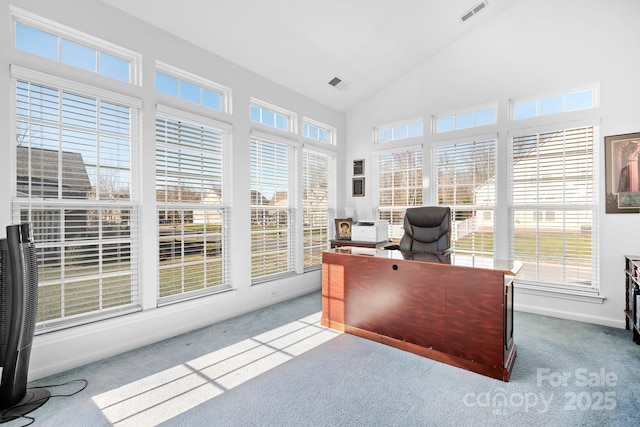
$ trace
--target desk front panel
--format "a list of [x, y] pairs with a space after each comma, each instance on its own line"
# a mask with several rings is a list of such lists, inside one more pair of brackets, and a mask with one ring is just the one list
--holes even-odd
[[503, 274], [487, 270], [480, 270], [458, 267], [447, 267], [445, 286], [446, 294], [447, 353], [472, 361], [501, 368], [504, 358], [504, 322], [505, 318], [504, 313], [505, 290]]
[[507, 381], [515, 356], [515, 345], [510, 347], [511, 325], [507, 325], [508, 321], [505, 293], [505, 271], [393, 258], [330, 252], [323, 252], [323, 325], [332, 327], [331, 322], [339, 319], [340, 329], [457, 366]]
[[362, 256], [345, 256], [343, 260], [345, 282], [345, 321], [347, 325], [425, 347], [443, 350], [446, 338], [445, 286], [425, 286], [426, 283], [437, 283], [444, 280], [443, 266], [434, 265], [425, 270], [423, 263], [385, 259]]

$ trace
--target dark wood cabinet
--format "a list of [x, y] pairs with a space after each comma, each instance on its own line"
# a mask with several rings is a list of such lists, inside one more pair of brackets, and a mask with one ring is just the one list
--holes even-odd
[[625, 255], [625, 328], [632, 331], [632, 336], [633, 340], [636, 344], [640, 344], [640, 256], [633, 256]]

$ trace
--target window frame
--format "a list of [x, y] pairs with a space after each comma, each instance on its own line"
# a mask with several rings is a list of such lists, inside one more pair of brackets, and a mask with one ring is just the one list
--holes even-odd
[[[526, 279], [522, 277], [516, 277], [515, 282], [519, 288], [531, 291], [549, 291], [569, 295], [601, 298], [599, 294], [600, 287], [599, 280], [600, 263], [598, 246], [600, 201], [599, 196], [599, 160], [600, 156], [599, 137], [599, 120], [589, 118], [577, 121], [570, 121], [541, 124], [537, 126], [511, 130], [508, 135], [508, 173], [510, 177], [508, 211], [509, 225], [508, 229], [509, 241], [509, 257], [516, 260], [515, 243], [515, 211], [537, 210], [538, 214], [534, 219], [536, 223], [544, 220], [550, 210], [563, 213], [572, 212], [589, 211], [591, 215], [589, 235], [591, 236], [591, 256], [590, 275], [591, 281], [589, 285], [560, 282], [550, 282], [538, 279]], [[514, 200], [514, 153], [514, 139], [553, 132], [565, 132], [569, 130], [592, 127], [592, 144], [591, 197], [590, 202], [580, 203], [542, 203], [516, 204]], [[558, 221], [558, 215], [554, 214], [554, 221]], [[537, 267], [541, 261], [536, 261]], [[536, 259], [541, 257], [537, 254]], [[563, 262], [563, 273], [565, 267]]]
[[[37, 321], [35, 334], [40, 334], [85, 324], [142, 310], [140, 271], [142, 261], [132, 254], [138, 254], [140, 245], [140, 180], [137, 171], [139, 160], [138, 150], [140, 142], [138, 129], [141, 118], [142, 101], [138, 99], [18, 66], [11, 65], [10, 74], [12, 85], [12, 112], [13, 124], [11, 132], [12, 140], [16, 142], [16, 126], [18, 121], [17, 102], [17, 82], [22, 81], [50, 88], [61, 94], [66, 93], [116, 104], [129, 109], [130, 173], [130, 192], [129, 199], [76, 199], [62, 198], [60, 193], [57, 199], [39, 199], [31, 197], [17, 197], [17, 182], [12, 178], [11, 191], [11, 217], [16, 223], [24, 220], [21, 213], [26, 208], [31, 216], [34, 211], [53, 211], [57, 210], [61, 212], [85, 209], [91, 211], [124, 210], [129, 212], [132, 230], [128, 239], [119, 239], [120, 244], [130, 242], [131, 255], [129, 273], [131, 277], [131, 303], [109, 307], [104, 307], [102, 288], [99, 288], [99, 309], [65, 316], [66, 306], [61, 298], [61, 316]], [[100, 255], [105, 253], [103, 245], [108, 246], [113, 242], [103, 235], [104, 230], [100, 229], [100, 237], [89, 242], [82, 240], [83, 245], [101, 245]], [[66, 250], [74, 246], [72, 239], [68, 239], [65, 232], [65, 239], [49, 240], [41, 247], [59, 245]], [[17, 144], [11, 144], [10, 152], [14, 160], [11, 164], [11, 177], [17, 176]], [[110, 277], [103, 270], [101, 261], [99, 261], [99, 272], [89, 276], [101, 281]], [[56, 281], [40, 279], [39, 286], [55, 286]], [[61, 263], [61, 287], [65, 287], [64, 272], [67, 266]], [[82, 283], [83, 274], [70, 278], [71, 283]], [[58, 130], [70, 125], [58, 120]], [[60, 215], [61, 228], [67, 223]], [[62, 141], [62, 134], [57, 137]], [[58, 98], [61, 103], [63, 98]]]
[[[197, 75], [160, 61], [155, 61], [154, 85], [154, 89], [156, 93], [176, 99], [190, 104], [194, 104], [211, 110], [227, 114], [233, 114], [232, 101], [232, 89], [228, 87], [204, 78]], [[157, 90], [157, 72], [175, 78], [178, 82], [178, 92], [176, 96], [171, 95]], [[197, 86], [200, 90], [200, 102], [196, 103], [180, 96], [180, 82], [185, 82]], [[219, 94], [221, 98], [220, 104], [221, 108], [219, 110], [215, 108], [205, 105], [203, 100], [204, 98], [203, 90], [207, 90]]]
[[[495, 126], [498, 122], [498, 103], [496, 102], [489, 103], [480, 105], [446, 112], [435, 115], [432, 118], [432, 133], [435, 135], [440, 135], [448, 133], [480, 128], [487, 126]], [[495, 115], [495, 120], [491, 123], [477, 124], [477, 114], [488, 110], [493, 110]], [[473, 117], [473, 125], [469, 126], [459, 127], [457, 125], [458, 116], [471, 114], [472, 113]], [[448, 119], [452, 117], [454, 125], [452, 129], [438, 131], [439, 120]]]
[[[90, 72], [83, 68], [64, 63], [60, 57], [60, 50], [61, 40], [68, 40], [72, 42], [110, 55], [129, 62], [129, 81], [125, 83], [137, 86], [142, 86], [142, 75], [141, 71], [142, 55], [136, 52], [106, 41], [94, 36], [66, 26], [11, 5], [10, 9], [12, 23], [13, 47], [16, 51], [24, 52], [16, 48], [16, 25], [21, 24], [52, 35], [58, 38], [58, 58], [55, 62], [78, 69]], [[97, 70], [91, 74], [94, 74], [122, 82], [122, 80], [116, 79], [103, 74]]]
[[[473, 137], [442, 141], [433, 144], [431, 156], [432, 162], [432, 179], [434, 183], [432, 198], [435, 204], [442, 206], [450, 206], [452, 215], [452, 249], [455, 250], [461, 233], [466, 232], [471, 235], [472, 240], [471, 249], [466, 251], [458, 248], [460, 253], [470, 253], [476, 256], [494, 256], [496, 243], [496, 226], [495, 221], [497, 208], [497, 190], [498, 164], [498, 134], [488, 134]], [[489, 145], [492, 157], [493, 177], [486, 182], [493, 180], [492, 203], [452, 204], [445, 204], [440, 201], [440, 187], [439, 173], [441, 166], [439, 159], [439, 151], [445, 147], [461, 146], [463, 147], [477, 143]], [[492, 241], [486, 245], [480, 240], [481, 248], [488, 246], [492, 249], [491, 253], [486, 250], [476, 251], [476, 233], [481, 232], [478, 228], [478, 223], [490, 223], [491, 231], [493, 235]], [[473, 211], [472, 221], [464, 220], [465, 225], [470, 225], [471, 229], [457, 225], [457, 214], [462, 211]], [[453, 186], [454, 192], [457, 187], [457, 180], [454, 180]], [[490, 212], [490, 219], [486, 218]], [[465, 148], [464, 155], [468, 152]], [[478, 193], [474, 190], [473, 195]], [[447, 165], [452, 164], [447, 161]]]
[[[251, 284], [255, 285], [302, 273], [299, 253], [298, 230], [299, 226], [298, 215], [298, 175], [298, 142], [255, 130], [251, 130], [250, 143], [253, 147], [254, 141], [284, 147], [287, 151], [287, 205], [284, 209], [280, 208], [274, 208], [275, 211], [285, 211], [287, 215], [287, 223], [286, 230], [288, 234], [286, 239], [287, 263], [287, 270], [253, 276], [253, 255], [262, 256], [261, 253], [269, 252], [266, 248], [263, 252], [254, 251], [255, 236], [269, 234], [265, 229], [257, 231], [253, 229], [254, 216], [262, 217], [266, 214], [261, 206], [271, 206], [269, 205], [254, 205], [251, 199], [251, 234], [252, 238], [251, 251]], [[253, 168], [253, 155], [250, 155], [250, 168]], [[254, 191], [252, 182], [250, 192]], [[278, 247], [278, 251], [282, 253], [282, 248]], [[258, 212], [253, 213], [256, 208]], [[274, 188], [274, 195], [277, 190]]]
[[[600, 88], [598, 82], [592, 82], [584, 84], [572, 86], [556, 90], [543, 93], [533, 96], [509, 99], [509, 121], [513, 123], [519, 123], [523, 121], [539, 119], [546, 117], [555, 117], [557, 121], [559, 116], [581, 111], [598, 109], [600, 105]], [[592, 91], [592, 99], [593, 105], [590, 107], [566, 110], [566, 97], [573, 94], [589, 91]], [[541, 114], [540, 109], [540, 105], [542, 101], [557, 97], [562, 97], [562, 110], [553, 113]], [[535, 115], [519, 118], [515, 118], [516, 109], [518, 104], [530, 103], [534, 101], [536, 109]]]
[[[311, 140], [316, 141], [320, 143], [334, 146], [337, 145], [337, 141], [336, 134], [337, 132], [335, 128], [309, 118], [303, 115], [302, 122], [302, 136]], [[312, 126], [327, 133], [327, 141], [322, 141], [319, 137], [317, 138], [307, 135], [306, 129], [308, 126]]]
[[[425, 190], [423, 184], [424, 176], [429, 174], [425, 170], [425, 152], [422, 144], [399, 147], [389, 150], [380, 150], [373, 153], [373, 207], [373, 215], [380, 220], [387, 220], [389, 223], [389, 230], [388, 235], [390, 239], [397, 243], [403, 235], [403, 224], [404, 214], [407, 208], [412, 207], [423, 206], [425, 199]], [[380, 162], [382, 156], [391, 156], [400, 154], [416, 156], [415, 160], [419, 161], [419, 166], [410, 170], [419, 173], [418, 186], [407, 186], [407, 199], [412, 187], [414, 192], [419, 192], [419, 203], [399, 205], [394, 204], [382, 207], [380, 195], [381, 189], [380, 185], [381, 173]], [[389, 212], [388, 217], [382, 213]], [[396, 187], [391, 188], [393, 192]]]
[[[424, 121], [423, 117], [418, 117], [416, 118], [409, 119], [374, 127], [373, 136], [373, 140], [374, 144], [384, 144], [407, 139], [424, 137]], [[410, 127], [413, 125], [420, 125], [421, 129], [419, 135], [410, 135]], [[395, 131], [402, 128], [406, 128], [406, 136], [398, 137], [394, 137]], [[391, 132], [391, 138], [382, 140], [381, 134], [388, 131]]]
[[[250, 106], [249, 117], [251, 123], [257, 123], [270, 129], [275, 129], [281, 132], [293, 134], [297, 134], [298, 132], [297, 114], [293, 112], [264, 101], [251, 97], [250, 100]], [[264, 111], [266, 111], [274, 114], [274, 124], [271, 125], [263, 121]], [[277, 126], [277, 116], [281, 116], [287, 119], [287, 129], [283, 129]], [[251, 109], [255, 107], [260, 110], [260, 121], [255, 121], [250, 117], [252, 116]]]
[[[307, 144], [303, 144], [302, 151], [302, 174], [301, 185], [303, 190], [302, 203], [302, 222], [303, 242], [302, 246], [303, 266], [303, 271], [306, 272], [316, 270], [321, 268], [321, 256], [317, 252], [318, 249], [322, 250], [326, 249], [333, 234], [333, 222], [337, 215], [336, 200], [336, 176], [337, 154], [333, 151], [324, 149], [315, 145]], [[306, 226], [304, 219], [309, 209], [306, 198], [304, 193], [307, 188], [308, 179], [307, 171], [305, 167], [307, 157], [311, 153], [321, 156], [326, 156], [328, 163], [328, 169], [326, 170], [327, 190], [327, 202], [324, 209], [327, 213], [326, 234], [326, 241], [315, 245], [313, 241], [309, 242], [305, 239], [305, 233], [310, 232], [318, 228], [312, 225]], [[308, 256], [312, 261], [309, 265], [306, 261]], [[323, 210], [323, 208], [317, 208], [314, 210]]]
[[[231, 246], [230, 225], [232, 210], [229, 204], [231, 184], [231, 142], [233, 131], [232, 125], [163, 105], [157, 105], [155, 118], [157, 124], [159, 119], [171, 120], [184, 124], [184, 129], [204, 129], [221, 132], [220, 163], [221, 182], [219, 203], [207, 203], [183, 200], [179, 201], [156, 201], [156, 207], [158, 223], [158, 284], [157, 305], [161, 306], [226, 291], [232, 289], [231, 270]], [[174, 242], [179, 242], [179, 246], [181, 262], [162, 265], [161, 252], [162, 240], [160, 234], [160, 215], [161, 211], [184, 212], [191, 212], [192, 220], [195, 225], [197, 212], [203, 212], [197, 215], [207, 216], [212, 212], [218, 212], [221, 217], [220, 245], [221, 249], [220, 268], [221, 282], [212, 286], [204, 286], [198, 289], [184, 290], [186, 284], [183, 272], [181, 282], [182, 291], [168, 294], [163, 296], [160, 291], [161, 281], [161, 271], [168, 270], [178, 267], [183, 270], [191, 265], [196, 271], [199, 265], [203, 265], [203, 275], [207, 273], [207, 267], [215, 261], [216, 253], [209, 254], [208, 247], [203, 255], [203, 261], [186, 261], [188, 234], [186, 222], [182, 221], [173, 227], [180, 230], [179, 235], [174, 235], [170, 248], [174, 249]], [[180, 138], [165, 141], [161, 144], [156, 134], [156, 193], [158, 182], [158, 150], [161, 146], [177, 148], [175, 142]], [[206, 148], [186, 147], [183, 151], [198, 152], [207, 152]], [[204, 242], [216, 232], [206, 231], [202, 236]], [[179, 175], [188, 179], [188, 174], [186, 170]], [[193, 162], [188, 161], [189, 167], [194, 167]], [[196, 239], [200, 236], [196, 233]]]

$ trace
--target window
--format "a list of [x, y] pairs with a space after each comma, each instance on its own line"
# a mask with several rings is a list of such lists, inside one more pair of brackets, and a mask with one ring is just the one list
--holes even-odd
[[71, 82], [12, 66], [12, 76], [15, 80], [16, 184], [12, 206], [13, 220], [32, 223], [38, 256], [39, 296], [36, 331], [49, 331], [139, 309], [138, 242], [139, 231], [136, 174], [133, 166], [136, 141], [134, 135], [141, 102], [118, 95], [66, 89], [77, 85]]
[[307, 138], [315, 140], [320, 142], [329, 144], [334, 145], [336, 144], [335, 129], [317, 122], [305, 117], [303, 120], [303, 136]]
[[597, 191], [595, 191], [596, 159], [594, 144], [596, 140], [594, 125], [535, 133], [527, 133], [511, 137], [512, 186], [511, 227], [512, 256], [524, 262], [524, 267], [517, 280], [522, 283], [545, 284], [584, 288], [594, 288], [598, 269], [596, 220], [597, 216]]
[[409, 138], [423, 136], [423, 121], [421, 118], [414, 120], [392, 124], [381, 127], [375, 129], [375, 134], [374, 139], [376, 143], [380, 143], [394, 141]]
[[435, 133], [441, 133], [489, 125], [497, 123], [497, 107], [494, 105], [490, 105], [474, 109], [451, 113], [435, 116]]
[[375, 205], [379, 206], [379, 220], [388, 220], [390, 228], [390, 236], [393, 241], [398, 242], [402, 236], [404, 215], [407, 207], [421, 206], [423, 201], [422, 179], [423, 175], [423, 152], [421, 147], [407, 150], [381, 153], [377, 153], [375, 165], [376, 169], [377, 191]]
[[437, 199], [439, 205], [451, 207], [452, 212], [452, 247], [456, 252], [469, 253], [476, 255], [493, 255], [494, 233], [493, 212], [495, 207], [496, 191], [496, 139], [483, 140], [454, 143], [439, 146], [434, 149], [434, 168], [437, 174]]
[[511, 101], [512, 119], [517, 120], [566, 112], [594, 108], [597, 106], [597, 101], [598, 89], [597, 85], [593, 84], [586, 87], [578, 88], [529, 99]]
[[218, 111], [227, 113], [231, 113], [231, 89], [199, 77], [190, 73], [162, 63], [156, 62], [155, 87], [157, 92], [188, 101]]
[[88, 35], [52, 22], [12, 7], [15, 26], [15, 49], [51, 60], [62, 63], [94, 73], [128, 83], [138, 84], [138, 66], [140, 62], [139, 55], [120, 47]]
[[293, 113], [275, 106], [252, 98], [250, 108], [250, 120], [257, 123], [284, 131], [293, 133], [297, 133], [296, 124], [297, 116]]
[[297, 257], [295, 227], [295, 195], [293, 174], [294, 154], [293, 145], [285, 141], [253, 132], [250, 142], [251, 211], [251, 257], [252, 279], [256, 283], [295, 273]]
[[230, 127], [224, 124], [204, 119], [202, 124], [191, 117], [181, 120], [187, 114], [160, 106], [156, 122], [156, 197], [158, 205], [159, 300], [160, 304], [231, 288], [228, 274], [229, 240], [227, 232], [230, 211], [226, 203], [227, 193]]
[[313, 149], [304, 147], [303, 152], [303, 245], [304, 260], [303, 264], [305, 269], [319, 268], [321, 264], [321, 251], [326, 249], [330, 236], [331, 224], [335, 216], [335, 155], [321, 152]]

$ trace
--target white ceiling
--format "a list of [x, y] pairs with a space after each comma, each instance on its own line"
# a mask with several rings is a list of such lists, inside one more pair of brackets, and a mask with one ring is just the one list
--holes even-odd
[[[463, 24], [459, 18], [482, 0], [206, 0], [101, 0], [108, 4], [282, 85], [339, 111], [347, 111], [475, 29], [508, 7], [515, 0], [488, 0], [488, 6]], [[328, 83], [335, 75], [350, 83], [342, 89], [333, 88]]]

